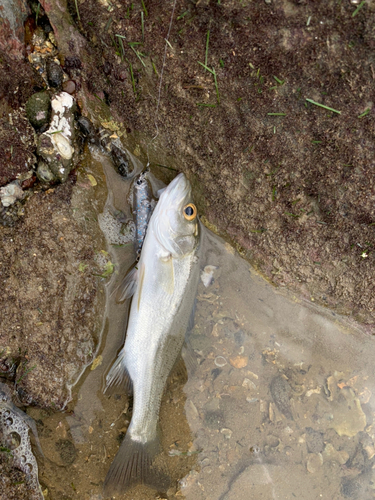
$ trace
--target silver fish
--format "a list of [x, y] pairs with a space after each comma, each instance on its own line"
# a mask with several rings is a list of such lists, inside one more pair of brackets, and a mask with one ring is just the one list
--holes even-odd
[[139, 258], [149, 222], [152, 212], [153, 207], [152, 204], [152, 189], [149, 181], [147, 178], [147, 171], [140, 173], [134, 182], [133, 195], [133, 216], [136, 228], [135, 250], [137, 254], [137, 258]]
[[179, 174], [162, 193], [150, 220], [138, 265], [126, 278], [128, 294], [134, 293], [130, 313], [126, 341], [106, 379], [106, 390], [120, 387], [134, 393], [132, 420], [125, 437], [105, 479], [104, 488], [106, 495], [124, 491], [134, 483], [143, 483], [160, 491], [167, 491], [170, 482], [169, 475], [162, 458], [158, 430], [158, 419], [162, 395], [168, 377], [181, 351], [193, 305], [199, 278], [199, 261], [201, 232], [196, 208], [193, 203], [190, 183], [183, 174]]
[[44, 498], [38, 479], [38, 467], [37, 462], [31, 448], [29, 433], [29, 428], [32, 430], [38, 447], [42, 454], [36, 428], [35, 423], [31, 418], [12, 403], [11, 394], [9, 387], [0, 382], [0, 443], [5, 449], [9, 450], [10, 456], [12, 457], [14, 466], [25, 473], [25, 480], [30, 493], [30, 500], [43, 500]]

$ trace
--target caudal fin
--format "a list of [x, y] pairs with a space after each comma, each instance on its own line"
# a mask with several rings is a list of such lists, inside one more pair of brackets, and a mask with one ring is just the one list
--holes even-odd
[[104, 492], [106, 497], [118, 493], [123, 493], [129, 488], [137, 484], [141, 483], [162, 492], [166, 492], [170, 485], [170, 479], [167, 467], [162, 456], [162, 451], [160, 443], [158, 439], [143, 444], [137, 441], [132, 440], [129, 434], [127, 434], [114, 460], [111, 465], [104, 482]]

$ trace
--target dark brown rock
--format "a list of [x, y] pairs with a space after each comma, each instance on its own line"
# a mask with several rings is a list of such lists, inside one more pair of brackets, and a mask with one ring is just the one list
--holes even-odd
[[76, 90], [76, 86], [74, 81], [73, 80], [69, 80], [65, 82], [64, 82], [62, 86], [63, 91], [64, 91], [72, 95], [73, 94], [74, 94]]

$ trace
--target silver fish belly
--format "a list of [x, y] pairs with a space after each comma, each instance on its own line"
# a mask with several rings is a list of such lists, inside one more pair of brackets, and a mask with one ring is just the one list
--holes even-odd
[[191, 200], [191, 186], [182, 173], [163, 192], [151, 218], [137, 268], [126, 279], [135, 280], [137, 284], [127, 288], [134, 290], [125, 345], [107, 377], [107, 388], [120, 387], [133, 391], [134, 399], [132, 419], [126, 435], [106, 477], [104, 488], [106, 495], [124, 491], [133, 484], [140, 482], [163, 492], [169, 487], [168, 471], [163, 465], [163, 460], [159, 459], [161, 451], [158, 432], [158, 420], [161, 400], [167, 379], [181, 351], [195, 296], [199, 277], [200, 230], [195, 207]]

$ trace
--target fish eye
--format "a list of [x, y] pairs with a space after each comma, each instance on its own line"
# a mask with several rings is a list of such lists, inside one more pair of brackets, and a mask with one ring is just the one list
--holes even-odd
[[183, 210], [183, 214], [186, 220], [191, 221], [195, 219], [197, 215], [197, 210], [196, 206], [192, 203], [190, 203], [184, 207]]

